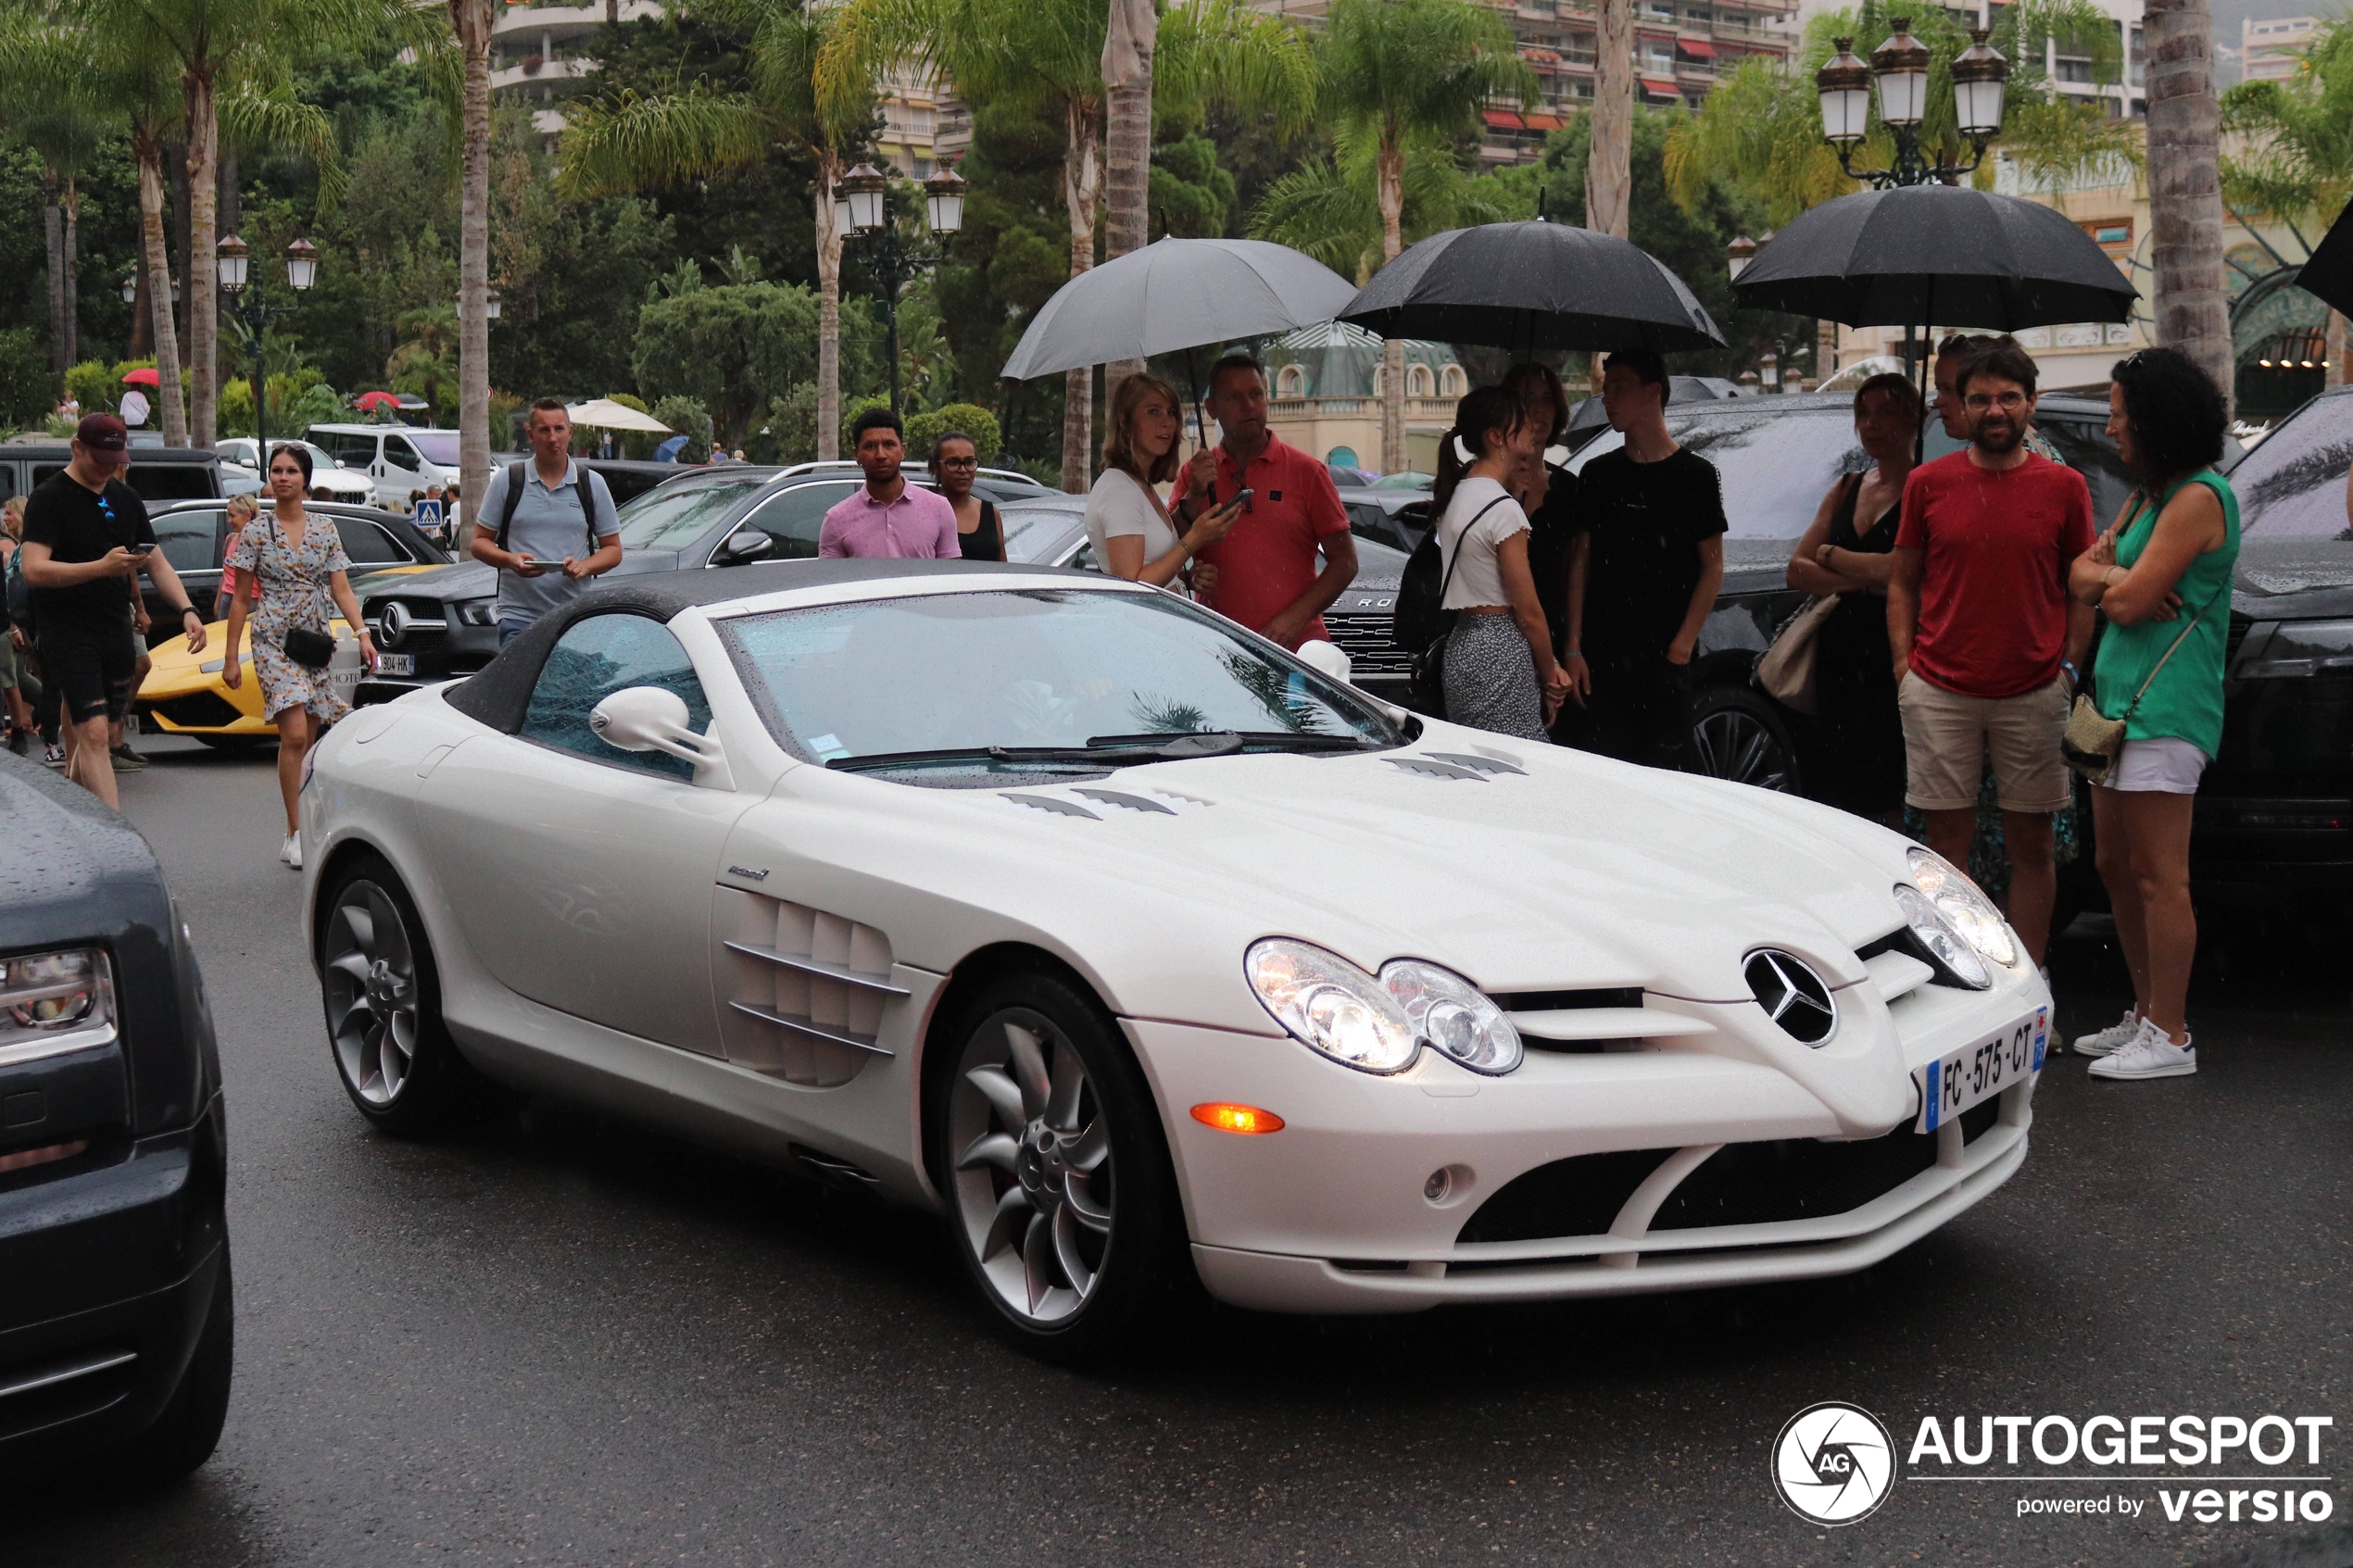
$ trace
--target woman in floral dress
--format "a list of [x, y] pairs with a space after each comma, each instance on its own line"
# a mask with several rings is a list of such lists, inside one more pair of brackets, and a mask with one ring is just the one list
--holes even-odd
[[230, 608], [223, 681], [233, 691], [244, 682], [243, 660], [235, 657], [246, 621], [252, 621], [251, 659], [261, 687], [264, 710], [278, 729], [278, 771], [288, 827], [281, 862], [300, 869], [297, 799], [306, 752], [326, 727], [340, 718], [348, 707], [333, 691], [327, 667], [308, 668], [288, 657], [283, 646], [287, 632], [299, 626], [326, 635], [335, 608], [357, 635], [364, 662], [372, 669], [377, 658], [346, 575], [349, 566], [332, 520], [308, 518], [303, 507], [312, 470], [308, 452], [297, 445], [278, 445], [270, 454], [267, 480], [275, 507], [246, 524], [226, 563], [236, 574], [236, 592]]

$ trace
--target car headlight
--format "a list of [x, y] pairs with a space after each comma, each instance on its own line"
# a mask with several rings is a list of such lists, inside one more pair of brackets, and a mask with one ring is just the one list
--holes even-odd
[[1521, 1064], [1523, 1048], [1516, 1029], [1499, 1007], [1469, 982], [1452, 972], [1420, 960], [1402, 960], [1384, 964], [1378, 978], [1404, 1010], [1418, 1037], [1472, 1071], [1491, 1075], [1507, 1073]]
[[2020, 955], [2017, 938], [1999, 909], [1986, 898], [1972, 881], [1942, 858], [1924, 848], [1913, 847], [1908, 853], [1912, 883], [1963, 937], [1982, 957], [2006, 967], [2016, 965]]
[[1991, 977], [1982, 960], [1922, 893], [1908, 884], [1897, 884], [1894, 891], [1900, 909], [1915, 937], [1947, 972], [1971, 988], [1985, 989], [1991, 985]]
[[0, 959], [0, 1066], [105, 1044], [115, 1036], [114, 999], [109, 967], [104, 953], [94, 948], [75, 948]]
[[457, 618], [461, 624], [477, 627], [487, 627], [495, 623], [496, 597], [492, 596], [459, 602], [454, 608]]
[[1287, 938], [1268, 938], [1252, 945], [1245, 957], [1246, 974], [1261, 1003], [1291, 1036], [1348, 1066], [1377, 1073], [1395, 1073], [1410, 1066], [1426, 1042], [1466, 1067], [1487, 1074], [1509, 1073], [1522, 1061], [1522, 1047], [1516, 1031], [1496, 1005], [1458, 974], [1419, 960], [1391, 960], [1377, 976], [1324, 949]]

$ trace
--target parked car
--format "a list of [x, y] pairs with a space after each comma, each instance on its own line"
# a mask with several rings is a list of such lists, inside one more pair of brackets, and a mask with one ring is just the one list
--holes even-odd
[[[215, 614], [225, 534], [225, 510], [217, 503], [183, 503], [151, 514], [158, 545], [208, 622], [207, 648], [192, 655], [187, 649], [180, 617], [169, 614], [151, 586], [146, 589], [150, 617], [151, 668], [132, 704], [145, 724], [162, 734], [190, 735], [216, 748], [233, 749], [274, 740], [275, 730], [263, 709], [259, 682], [249, 677], [233, 690], [220, 679], [226, 659], [225, 621]], [[305, 507], [309, 517], [330, 521], [353, 564], [350, 574], [355, 595], [363, 596], [376, 586], [446, 565], [449, 558], [404, 518], [383, 510], [312, 502]]]
[[[696, 470], [673, 463], [628, 459], [590, 458], [576, 459], [581, 466], [602, 476], [617, 508], [661, 483]], [[494, 466], [522, 460], [526, 454], [504, 453], [494, 455]]]
[[[189, 498], [219, 497], [224, 494], [219, 457], [212, 451], [139, 445], [133, 447], [125, 480], [150, 505]], [[69, 443], [38, 438], [0, 442], [0, 500], [29, 491], [61, 471], [72, 458]]]
[[304, 914], [335, 1073], [359, 1115], [386, 1135], [428, 1134], [486, 1080], [569, 1098], [938, 1213], [983, 1312], [1034, 1354], [1080, 1358], [1131, 1337], [1165, 1287], [1194, 1276], [1216, 1298], [1259, 1311], [1375, 1312], [1818, 1277], [1869, 1267], [1968, 1210], [2021, 1166], [2050, 995], [2000, 916], [1942, 862], [1878, 825], [1706, 779], [1658, 774], [1413, 717], [1176, 596], [1082, 572], [912, 560], [800, 561], [612, 581], [541, 620], [478, 676], [362, 711], [327, 733], [303, 800]]
[[[333, 502], [358, 506], [373, 506], [377, 501], [377, 486], [365, 472], [346, 466], [323, 448], [308, 441], [283, 441], [274, 438], [268, 445], [273, 449], [284, 444], [303, 447], [312, 459], [311, 492], [325, 490]], [[255, 438], [227, 438], [215, 445], [224, 468], [237, 470], [239, 479], [252, 478], [254, 491], [268, 488], [261, 469], [262, 458], [259, 445]]]
[[415, 428], [399, 424], [351, 423], [319, 423], [308, 427], [305, 438], [332, 454], [337, 462], [373, 480], [381, 496], [405, 501], [409, 491], [457, 483], [459, 472], [459, 433], [454, 430]]
[[[623, 558], [610, 577], [729, 566], [759, 560], [814, 557], [824, 513], [863, 482], [854, 463], [811, 463], [786, 468], [732, 463], [678, 470], [674, 477], [619, 506]], [[370, 589], [361, 606], [380, 654], [377, 669], [358, 689], [362, 705], [389, 699], [415, 687], [472, 673], [497, 652], [495, 571], [466, 559], [438, 571]], [[988, 470], [975, 482], [975, 491], [1002, 506], [1059, 496], [1026, 475]], [[911, 462], [904, 470], [911, 483], [928, 483], [925, 465]]]
[[0, 899], [0, 1465], [14, 1489], [57, 1475], [104, 1484], [170, 1479], [201, 1465], [214, 1448], [228, 1407], [233, 1356], [233, 1294], [225, 1209], [225, 1128], [220, 1065], [198, 961], [149, 846], [134, 828], [83, 790], [14, 756], [0, 752], [0, 820], [7, 822], [7, 894]]

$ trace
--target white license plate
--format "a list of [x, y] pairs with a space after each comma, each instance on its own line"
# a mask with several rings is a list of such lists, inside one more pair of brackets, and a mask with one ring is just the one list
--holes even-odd
[[1916, 1132], [1929, 1133], [2041, 1069], [2047, 1046], [2049, 1010], [2042, 1007], [2033, 1014], [1976, 1044], [1960, 1048], [1914, 1073], [1920, 1089], [1922, 1109], [1916, 1123]]
[[397, 676], [406, 677], [415, 675], [414, 656], [407, 654], [379, 654], [375, 670], [375, 673], [381, 676]]

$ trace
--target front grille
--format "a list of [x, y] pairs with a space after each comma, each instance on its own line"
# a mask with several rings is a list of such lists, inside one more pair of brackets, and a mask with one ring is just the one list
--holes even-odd
[[[1906, 1127], [1876, 1138], [1847, 1143], [1789, 1139], [1727, 1145], [1684, 1179], [1660, 1208], [1649, 1228], [1659, 1231], [1776, 1223], [1844, 1213], [1870, 1202], [1935, 1165], [1937, 1138]], [[1632, 1192], [1675, 1150], [1654, 1148], [1574, 1157], [1538, 1167], [1509, 1183], [1477, 1210], [1456, 1237], [1462, 1243], [1551, 1239], [1605, 1235]], [[1997, 1122], [1999, 1097], [1966, 1111], [1959, 1120], [1965, 1143], [1972, 1142]]]
[[1330, 640], [1350, 656], [1356, 675], [1405, 675], [1411, 673], [1412, 655], [1395, 643], [1393, 616], [1383, 614], [1338, 614], [1327, 612], [1323, 619]]
[[174, 726], [183, 729], [215, 729], [232, 726], [246, 716], [216, 693], [205, 691], [149, 705], [148, 710]]

